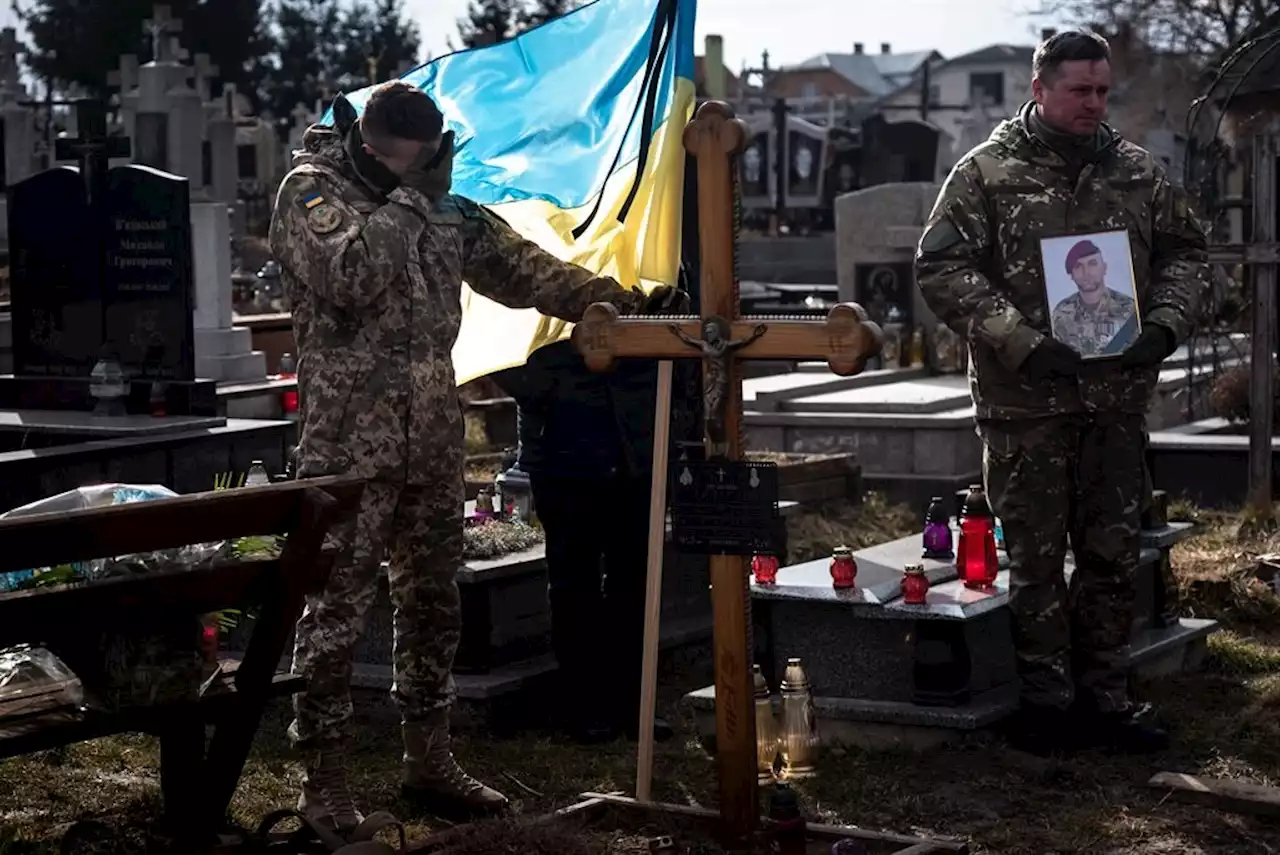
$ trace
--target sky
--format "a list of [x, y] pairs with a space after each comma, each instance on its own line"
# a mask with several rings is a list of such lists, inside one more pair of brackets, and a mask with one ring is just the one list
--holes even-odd
[[[827, 0], [698, 0], [697, 53], [701, 54], [704, 35], [717, 33], [724, 38], [726, 65], [737, 73], [745, 60], [757, 67], [763, 50], [769, 49], [771, 66], [792, 64], [821, 53], [851, 53], [853, 42], [864, 42], [867, 51], [878, 51], [882, 42], [890, 43], [895, 53], [934, 48], [949, 58], [994, 43], [1034, 44], [1042, 26], [1051, 26], [1056, 22], [1032, 18], [1026, 12], [1036, 0]], [[468, 0], [405, 0], [408, 12], [420, 26], [424, 50], [438, 56], [447, 52], [446, 38], [456, 38], [456, 20], [464, 15]], [[15, 18], [7, 2], [0, 9], [0, 26], [15, 26]]]

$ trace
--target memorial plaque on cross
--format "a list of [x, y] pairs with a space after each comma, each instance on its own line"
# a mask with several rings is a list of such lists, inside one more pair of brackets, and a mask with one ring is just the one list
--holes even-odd
[[[706, 102], [684, 131], [684, 146], [697, 159], [701, 318], [622, 318], [611, 304], [593, 304], [573, 331], [573, 339], [591, 370], [606, 371], [618, 358], [703, 358], [705, 432], [708, 455], [703, 463], [678, 462], [672, 492], [673, 536], [677, 545], [710, 554], [714, 626], [717, 749], [721, 815], [730, 837], [746, 837], [758, 819], [757, 776], [749, 621], [750, 602], [747, 578], [749, 555], [763, 544], [743, 527], [740, 515], [777, 502], [777, 482], [764, 466], [742, 463], [740, 359], [825, 359], [835, 374], [857, 375], [883, 346], [883, 333], [857, 304], [845, 303], [833, 307], [825, 320], [740, 316], [735, 263], [735, 160], [747, 141], [746, 125], [722, 102]], [[722, 513], [714, 514], [706, 497], [721, 495]]]

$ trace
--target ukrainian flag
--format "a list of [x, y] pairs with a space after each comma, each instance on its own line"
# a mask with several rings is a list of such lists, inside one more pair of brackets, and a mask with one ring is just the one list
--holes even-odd
[[[630, 286], [651, 287], [676, 283], [679, 264], [684, 164], [683, 131], [694, 109], [694, 32], [696, 0], [597, 0], [505, 43], [449, 54], [401, 77], [434, 97], [457, 140], [452, 191], [485, 206], [550, 253]], [[459, 384], [522, 363], [538, 347], [567, 337], [572, 325], [529, 310], [508, 309], [464, 287], [462, 327], [453, 355]], [[347, 96], [357, 111], [362, 110], [369, 88]]]

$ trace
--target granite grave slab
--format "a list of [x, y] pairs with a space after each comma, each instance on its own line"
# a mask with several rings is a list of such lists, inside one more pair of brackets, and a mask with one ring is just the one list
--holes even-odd
[[[1000, 551], [1002, 569], [991, 589], [971, 590], [958, 580], [953, 560], [921, 559], [921, 538], [917, 535], [856, 552], [858, 588], [843, 591], [832, 588], [827, 558], [780, 569], [774, 585], [751, 584], [756, 658], [774, 690], [788, 658], [799, 657], [805, 662], [820, 719], [831, 719], [830, 738], [864, 744], [927, 742], [996, 722], [1015, 708], [1017, 679], [1008, 609], [1007, 555]], [[1195, 665], [1203, 654], [1206, 636], [1218, 628], [1215, 621], [1181, 618], [1171, 612], [1165, 590], [1168, 550], [1194, 530], [1189, 523], [1169, 523], [1143, 532], [1138, 602], [1132, 634], [1131, 666], [1143, 674], [1156, 675]], [[924, 605], [909, 605], [901, 600], [902, 567], [910, 563], [922, 563], [931, 586]], [[710, 686], [685, 696], [704, 730], [715, 722], [706, 716], [715, 692]], [[1069, 578], [1074, 563], [1068, 551], [1066, 570]]]

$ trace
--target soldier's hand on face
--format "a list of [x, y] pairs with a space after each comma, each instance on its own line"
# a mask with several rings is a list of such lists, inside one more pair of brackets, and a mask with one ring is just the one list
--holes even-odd
[[1121, 367], [1128, 370], [1153, 368], [1164, 361], [1176, 348], [1174, 337], [1171, 331], [1157, 324], [1146, 325], [1136, 340], [1122, 355], [1120, 361]]
[[1045, 337], [1026, 359], [1022, 369], [1035, 380], [1077, 376], [1083, 364], [1083, 360], [1079, 353], [1067, 345], [1050, 337]]
[[689, 295], [685, 292], [667, 285], [660, 285], [648, 294], [641, 306], [640, 313], [645, 314], [679, 314], [688, 312], [690, 304]]

